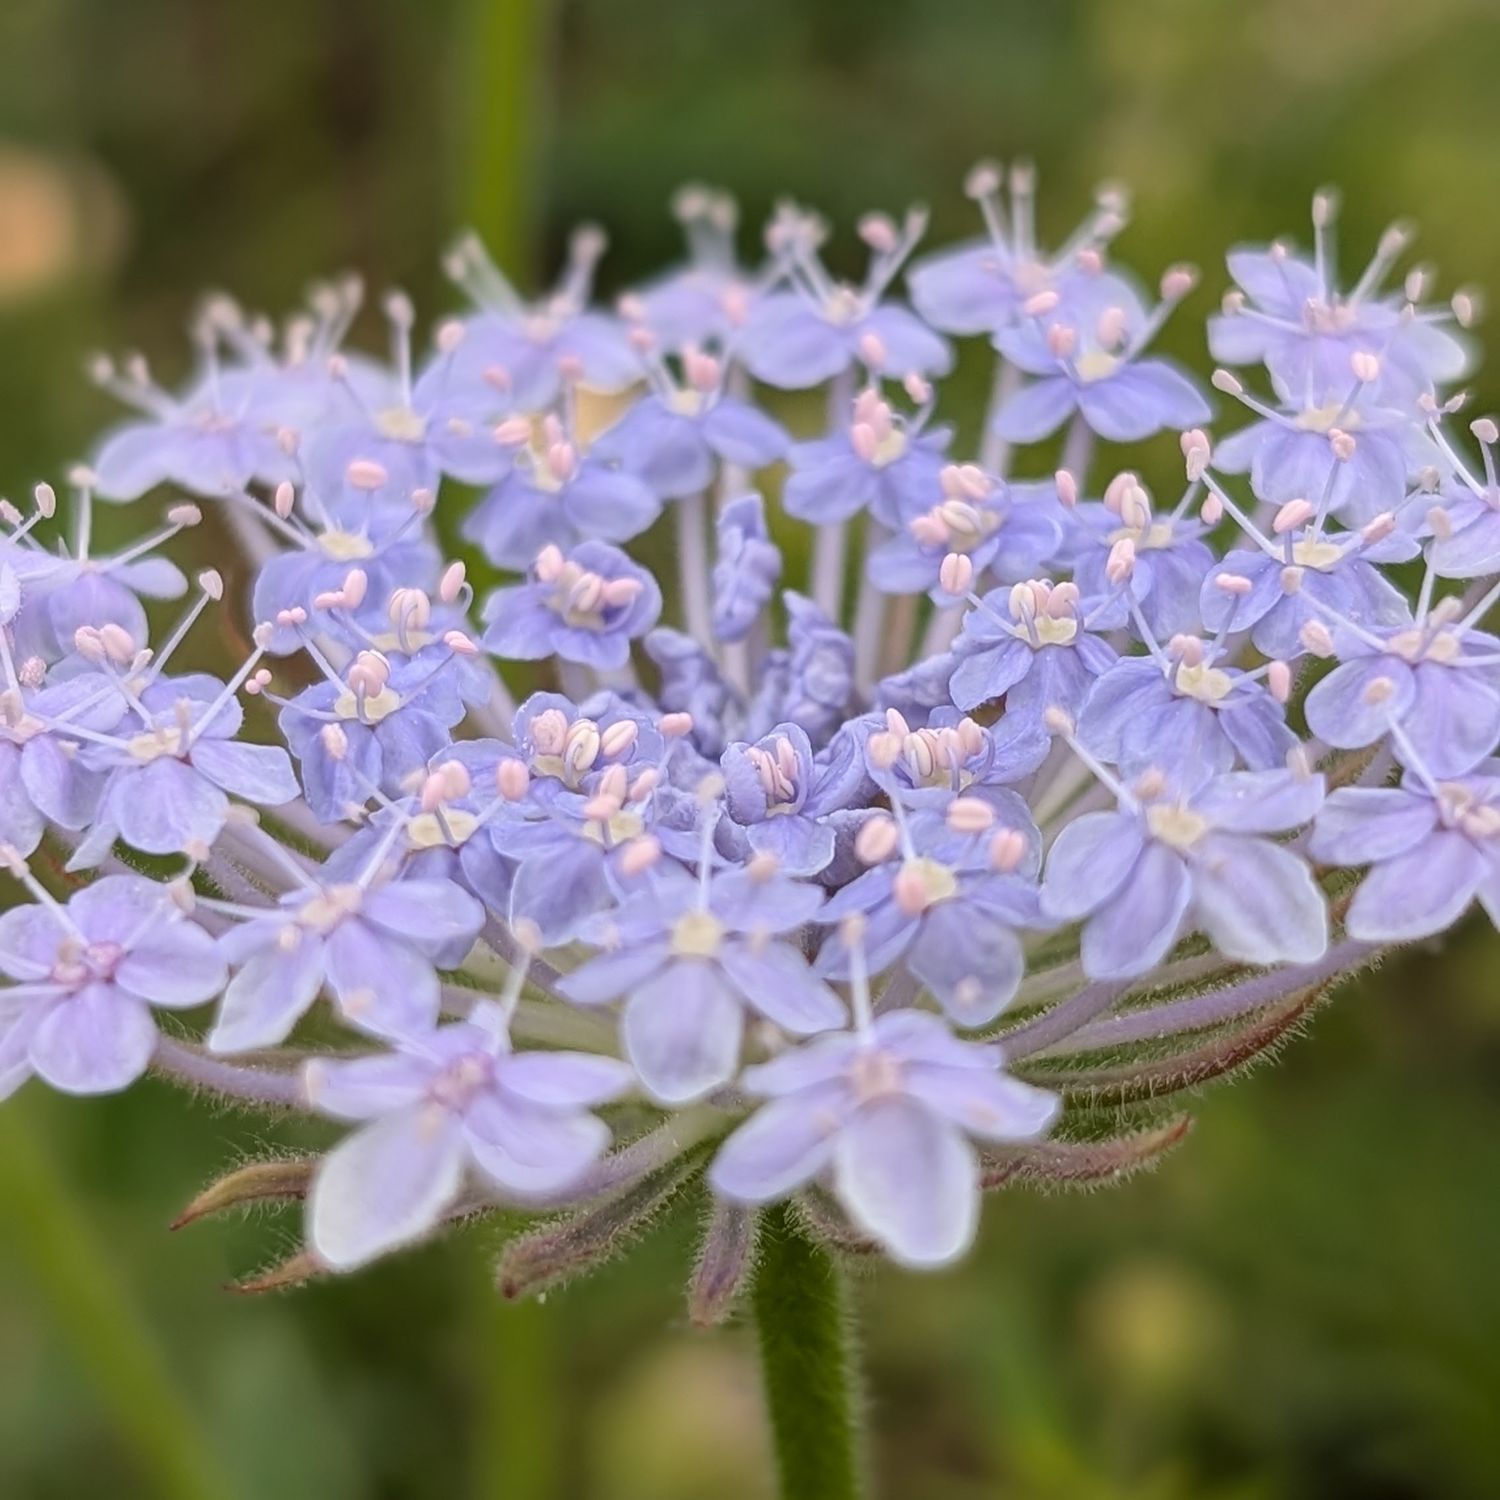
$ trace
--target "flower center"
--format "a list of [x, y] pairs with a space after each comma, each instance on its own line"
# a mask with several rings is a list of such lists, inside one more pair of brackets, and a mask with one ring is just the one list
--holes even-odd
[[671, 940], [672, 951], [676, 956], [686, 958], [712, 958], [718, 954], [724, 934], [723, 924], [708, 911], [693, 910], [678, 918], [673, 926]]
[[1091, 350], [1079, 356], [1075, 362], [1075, 369], [1080, 382], [1087, 384], [1110, 378], [1116, 373], [1122, 362], [1121, 356], [1102, 350]]
[[1457, 657], [1461, 649], [1461, 642], [1458, 636], [1451, 631], [1441, 630], [1430, 636], [1422, 630], [1416, 629], [1401, 632], [1390, 639], [1389, 648], [1396, 655], [1408, 662], [1427, 660], [1442, 664], [1450, 663]]
[[928, 856], [918, 856], [905, 860], [893, 883], [893, 892], [897, 905], [906, 916], [917, 916], [932, 906], [955, 897], [958, 890], [957, 876], [951, 868]]
[[433, 1080], [428, 1092], [434, 1102], [450, 1110], [463, 1110], [492, 1082], [494, 1069], [493, 1059], [484, 1053], [465, 1054]]
[[628, 809], [622, 809], [606, 821], [598, 820], [589, 820], [582, 825], [582, 836], [606, 848], [613, 848], [642, 834], [645, 826], [640, 814]]
[[1321, 538], [1309, 537], [1296, 542], [1292, 550], [1293, 560], [1299, 566], [1325, 571], [1339, 562], [1343, 555], [1343, 550], [1337, 543]]
[[831, 324], [846, 325], [852, 323], [860, 316], [862, 309], [862, 300], [853, 289], [846, 286], [838, 286], [825, 300], [823, 306], [823, 315]]
[[1330, 402], [1321, 406], [1305, 410], [1297, 414], [1294, 420], [1296, 427], [1304, 431], [1326, 434], [1336, 425], [1345, 432], [1360, 429], [1363, 420], [1359, 412], [1344, 407], [1341, 402]]
[[298, 927], [325, 936], [360, 908], [363, 891], [358, 885], [347, 883], [330, 887], [309, 899], [298, 910], [296, 919]]
[[[1038, 615], [1032, 622], [1039, 645], [1071, 645], [1078, 633], [1078, 623], [1075, 617]], [[1024, 639], [1030, 640], [1030, 634], [1022, 624], [1014, 628], [1017, 635]]]
[[440, 820], [436, 813], [421, 813], [412, 818], [405, 829], [408, 847], [415, 849], [459, 846], [467, 841], [480, 824], [476, 814], [459, 808], [449, 807], [444, 809]]
[[878, 443], [869, 461], [873, 467], [883, 468], [899, 460], [907, 450], [908, 440], [904, 431], [893, 427], [891, 431], [884, 435]]
[[858, 1053], [851, 1064], [850, 1081], [859, 1103], [865, 1103], [900, 1092], [902, 1088], [902, 1071], [899, 1061], [887, 1053], [872, 1048]]
[[1310, 297], [1304, 305], [1304, 321], [1310, 331], [1326, 334], [1343, 333], [1355, 324], [1358, 314], [1355, 308], [1338, 302], [1332, 303]]
[[1172, 523], [1166, 520], [1152, 520], [1149, 524], [1142, 526], [1121, 525], [1109, 534], [1108, 540], [1112, 543], [1122, 540], [1129, 540], [1133, 542], [1137, 550], [1159, 550], [1169, 548], [1175, 539]]
[[393, 689], [387, 685], [375, 694], [366, 694], [361, 698], [351, 689], [345, 689], [334, 702], [333, 710], [342, 720], [357, 720], [366, 724], [377, 724], [402, 706], [401, 696]]
[[1226, 672], [1203, 663], [1192, 665], [1183, 662], [1176, 668], [1175, 685], [1179, 693], [1207, 704], [1215, 704], [1226, 698], [1233, 689], [1233, 681]]
[[368, 538], [362, 534], [333, 529], [322, 533], [318, 539], [321, 550], [331, 560], [343, 562], [367, 559], [374, 554], [375, 548]]
[[1457, 783], [1441, 783], [1437, 789], [1437, 803], [1440, 816], [1446, 825], [1474, 840], [1500, 840], [1500, 806], [1480, 801], [1473, 791]]
[[80, 945], [75, 938], [70, 937], [62, 943], [50, 977], [54, 983], [72, 988], [78, 988], [88, 983], [112, 978], [126, 951], [118, 942], [107, 940]]
[[1191, 848], [1208, 832], [1210, 825], [1206, 818], [1182, 804], [1156, 803], [1146, 810], [1147, 826], [1153, 838], [1174, 848], [1185, 851]]
[[144, 764], [165, 757], [176, 757], [183, 753], [185, 736], [181, 727], [176, 725], [164, 725], [134, 735], [127, 742], [126, 747], [132, 758]]
[[398, 406], [384, 409], [375, 416], [375, 428], [387, 439], [415, 444], [423, 441], [426, 434], [426, 421], [422, 416], [409, 408]]

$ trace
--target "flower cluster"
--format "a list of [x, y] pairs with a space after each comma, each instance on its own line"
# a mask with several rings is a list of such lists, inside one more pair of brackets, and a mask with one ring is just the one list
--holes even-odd
[[[344, 348], [360, 289], [328, 285], [281, 329], [218, 298], [195, 325], [199, 369], [178, 394], [156, 385], [143, 360], [97, 361], [96, 380], [133, 412], [71, 476], [71, 531], [45, 483], [29, 511], [0, 507], [0, 855], [25, 894], [0, 920], [0, 1097], [32, 1078], [76, 1095], [122, 1090], [149, 1070], [252, 1104], [311, 1111], [350, 1128], [323, 1157], [231, 1173], [204, 1202], [307, 1196], [306, 1250], [281, 1276], [345, 1270], [497, 1206], [562, 1212], [508, 1250], [507, 1286], [538, 1285], [616, 1245], [690, 1179], [707, 1181], [714, 1271], [749, 1260], [754, 1210], [789, 1198], [816, 1234], [920, 1268], [950, 1262], [971, 1244], [982, 1189], [1018, 1179], [1093, 1180], [1148, 1159], [1173, 1130], [1106, 1136], [1100, 1106], [1148, 1107], [1268, 1048], [1332, 982], [1391, 944], [1440, 932], [1477, 901], [1500, 922], [1500, 646], [1483, 624], [1500, 597], [1500, 484], [1495, 421], [1458, 425], [1472, 298], [1432, 307], [1422, 272], [1390, 285], [1406, 234], [1393, 229], [1347, 287], [1333, 264], [1333, 198], [1316, 198], [1310, 255], [1282, 242], [1229, 255], [1233, 287], [1207, 329], [1228, 436], [1209, 437], [1215, 397], [1151, 346], [1197, 277], [1173, 266], [1152, 298], [1108, 258], [1127, 206], [1111, 191], [1060, 251], [1036, 244], [1030, 169], [979, 167], [966, 184], [983, 229], [973, 242], [918, 260], [923, 215], [861, 220], [868, 270], [844, 282], [823, 259], [824, 223], [792, 206], [776, 211], [757, 266], [736, 259], [734, 205], [709, 189], [680, 195], [690, 260], [603, 309], [591, 297], [603, 236], [581, 229], [556, 287], [528, 302], [468, 239], [447, 264], [470, 303], [417, 355], [409, 300], [387, 296], [388, 360]], [[995, 349], [994, 395], [972, 451], [935, 414], [955, 337], [984, 337]], [[90, 526], [97, 508], [166, 493], [162, 527], [102, 556]], [[1159, 499], [1104, 448], [1158, 437], [1185, 467], [1182, 492]], [[236, 562], [188, 580], [162, 549], [199, 524], [233, 539]], [[203, 617], [240, 652], [219, 678], [177, 665]], [[147, 604], [186, 598], [177, 622], [149, 630]], [[647, 564], [676, 554], [668, 589]]]

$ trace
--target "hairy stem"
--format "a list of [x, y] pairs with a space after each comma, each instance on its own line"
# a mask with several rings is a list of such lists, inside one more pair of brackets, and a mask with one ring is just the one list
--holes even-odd
[[1348, 940], [1332, 947], [1323, 959], [1304, 965], [1265, 970], [1237, 983], [1160, 1005], [1092, 1021], [1047, 1048], [1027, 1048], [1027, 1052], [1056, 1056], [1151, 1040], [1158, 1040], [1184, 1032], [1216, 1026], [1285, 1000], [1299, 989], [1325, 983], [1372, 960], [1379, 951], [1377, 945]]
[[806, 1237], [784, 1205], [767, 1213], [754, 1283], [753, 1301], [781, 1500], [857, 1500], [864, 1490], [859, 1446], [860, 1404], [851, 1345], [851, 1326], [844, 1275], [827, 1252]]
[[275, 1070], [236, 1064], [210, 1056], [193, 1045], [161, 1036], [152, 1059], [153, 1071], [174, 1081], [232, 1100], [256, 1106], [307, 1110], [309, 1106], [303, 1091], [300, 1072]]

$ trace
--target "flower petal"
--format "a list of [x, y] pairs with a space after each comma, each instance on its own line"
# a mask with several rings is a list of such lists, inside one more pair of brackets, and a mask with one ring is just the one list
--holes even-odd
[[976, 1154], [957, 1129], [915, 1099], [887, 1095], [862, 1107], [838, 1136], [834, 1159], [834, 1185], [837, 1196], [855, 1224], [879, 1240], [896, 1261], [919, 1269], [951, 1264], [969, 1248], [977, 1229], [979, 1196]]
[[350, 1270], [417, 1239], [433, 1227], [459, 1191], [465, 1161], [462, 1130], [456, 1117], [440, 1107], [425, 1104], [382, 1118], [351, 1135], [322, 1160], [309, 1193], [308, 1242], [320, 1259], [335, 1270]]
[[721, 975], [708, 963], [694, 961], [674, 963], [637, 988], [627, 1001], [621, 1021], [624, 1049], [647, 1091], [662, 1104], [679, 1104], [701, 1097], [731, 1080], [738, 1064], [743, 1028], [743, 1010]]
[[511, 1055], [500, 1063], [499, 1084], [502, 1091], [532, 1105], [554, 1108], [591, 1107], [611, 1101], [630, 1089], [634, 1083], [634, 1075], [627, 1064], [615, 1058], [585, 1053], [538, 1051]]
[[249, 958], [229, 983], [218, 1013], [217, 1024], [207, 1040], [210, 1051], [223, 1054], [275, 1045], [284, 1039], [315, 999], [325, 978], [325, 943], [311, 934], [305, 934], [289, 951], [274, 943]]
[[555, 1193], [574, 1185], [610, 1144], [610, 1129], [598, 1118], [586, 1112], [543, 1109], [490, 1092], [474, 1101], [464, 1117], [465, 1142], [478, 1168], [500, 1186], [521, 1197]]
[[1328, 921], [1325, 900], [1306, 863], [1288, 849], [1267, 840], [1243, 836], [1219, 836], [1211, 840], [1193, 869], [1196, 918], [1222, 954], [1248, 963], [1311, 962], [1327, 951]]
[[802, 953], [784, 942], [728, 942], [721, 952], [720, 963], [726, 975], [753, 1008], [783, 1028], [799, 1036], [843, 1026], [847, 1019], [845, 1007], [831, 988], [813, 973]]
[[909, 1065], [902, 1074], [905, 1091], [971, 1135], [998, 1142], [1028, 1140], [1045, 1134], [1060, 1113], [1061, 1101], [1055, 1094], [1017, 1080], [992, 1068], [954, 1067], [926, 1062]]
[[190, 1008], [206, 1003], [220, 993], [227, 977], [227, 967], [214, 941], [205, 931], [188, 921], [166, 921], [128, 951], [114, 974], [118, 986], [153, 1005], [171, 1008]]
[[827, 1082], [763, 1106], [725, 1140], [709, 1170], [709, 1184], [716, 1193], [735, 1201], [754, 1204], [770, 1202], [815, 1179], [832, 1159], [835, 1140], [849, 1105], [849, 1093], [843, 1082]]
[[54, 1004], [41, 1019], [31, 1036], [28, 1050], [31, 1066], [45, 1081], [63, 1092], [85, 1095], [119, 1092], [144, 1075], [157, 1042], [158, 1035], [147, 1006], [106, 983], [95, 983]]
[[1124, 978], [1144, 973], [1163, 959], [1176, 942], [1192, 893], [1192, 884], [1182, 858], [1168, 847], [1151, 841], [1146, 845], [1125, 883], [1089, 917], [1082, 936], [1081, 956], [1085, 972], [1091, 979]]

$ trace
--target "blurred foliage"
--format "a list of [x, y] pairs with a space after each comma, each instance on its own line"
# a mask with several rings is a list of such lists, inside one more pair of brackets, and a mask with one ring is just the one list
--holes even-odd
[[[1169, 348], [1204, 369], [1200, 319], [1218, 294], [1226, 244], [1302, 230], [1313, 186], [1341, 184], [1347, 261], [1359, 264], [1388, 216], [1412, 216], [1445, 280], [1500, 285], [1500, 206], [1492, 192], [1500, 12], [1491, 0], [1052, 0], [715, 0], [4, 0], [0, 39], [0, 493], [57, 474], [114, 414], [79, 375], [88, 349], [142, 347], [173, 377], [186, 365], [180, 327], [204, 287], [227, 286], [255, 307], [286, 308], [311, 276], [357, 265], [376, 286], [401, 281], [430, 308], [452, 305], [436, 263], [451, 230], [476, 221], [535, 286], [575, 218], [596, 217], [611, 230], [610, 290], [678, 253], [666, 198], [685, 177], [731, 185], [753, 225], [782, 192], [825, 208], [840, 227], [834, 255], [853, 255], [852, 215], [926, 199], [939, 238], [973, 230], [957, 184], [975, 156], [1033, 154], [1043, 171], [1042, 226], [1060, 239], [1102, 176], [1130, 182], [1137, 210], [1121, 254], [1149, 277], [1178, 258], [1203, 264], [1206, 284], [1169, 330]], [[899, 1500], [1466, 1500], [1499, 1495], [1500, 1256], [1499, 942], [1474, 920], [1441, 950], [1411, 952], [1339, 998], [1278, 1068], [1204, 1102], [1198, 1131], [1155, 1176], [1094, 1196], [1041, 1198], [1016, 1189], [991, 1204], [981, 1249], [957, 1272], [928, 1280], [885, 1271], [862, 1284], [878, 1474]], [[125, 1098], [80, 1105], [31, 1089], [0, 1113], [0, 1492], [17, 1500], [354, 1500], [503, 1495], [509, 1500], [759, 1500], [767, 1483], [750, 1338], [690, 1333], [680, 1303], [693, 1226], [681, 1222], [593, 1282], [520, 1310], [493, 1297], [484, 1231], [292, 1296], [246, 1301], [220, 1289], [286, 1247], [295, 1225], [269, 1217], [166, 1234], [175, 1211], [210, 1175], [267, 1142], [322, 1139], [312, 1127], [271, 1128], [147, 1085]], [[973, 423], [987, 371], [981, 350], [963, 361], [954, 398]], [[1500, 387], [1482, 370], [1477, 405], [1492, 410]]]

